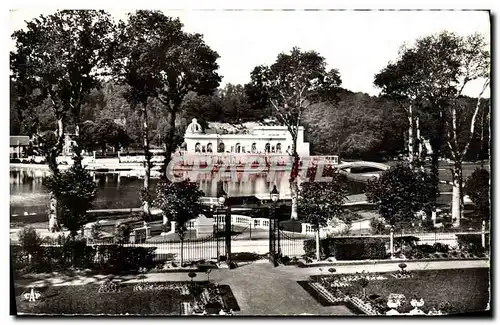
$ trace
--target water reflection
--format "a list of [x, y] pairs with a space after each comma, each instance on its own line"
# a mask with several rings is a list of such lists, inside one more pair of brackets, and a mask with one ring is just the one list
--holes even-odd
[[[221, 175], [199, 174], [197, 178], [187, 172], [180, 176], [197, 180], [202, 191], [208, 196], [215, 197], [217, 193], [217, 182], [220, 180], [225, 182], [224, 188], [229, 196], [239, 196], [264, 195], [270, 192], [275, 183], [281, 195], [286, 196], [290, 195], [288, 176], [286, 172], [276, 172], [273, 178], [263, 174], [251, 174], [246, 176], [242, 173], [229, 173]], [[22, 214], [26, 211], [40, 213], [47, 211], [48, 207], [48, 190], [42, 185], [43, 178], [50, 175], [49, 170], [14, 169], [10, 169], [10, 202], [11, 214]], [[144, 181], [135, 171], [117, 173], [96, 173], [92, 174], [98, 186], [98, 196], [94, 204], [95, 209], [119, 208], [140, 207], [139, 192]], [[349, 181], [349, 194], [363, 193], [365, 184]], [[156, 186], [158, 179], [151, 179], [152, 189]]]

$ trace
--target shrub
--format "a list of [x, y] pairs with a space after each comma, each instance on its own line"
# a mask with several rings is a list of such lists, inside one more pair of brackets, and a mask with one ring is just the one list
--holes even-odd
[[309, 257], [314, 257], [316, 254], [316, 243], [314, 239], [309, 239], [304, 241], [304, 252], [305, 252], [304, 256]]
[[99, 246], [98, 250], [100, 258], [99, 266], [105, 270], [110, 272], [131, 271], [138, 272], [140, 268], [151, 269], [154, 265], [154, 252], [157, 248], [133, 247], [125, 247], [118, 245], [110, 245], [108, 246]]
[[[466, 252], [470, 253], [474, 255], [478, 256], [482, 255], [485, 251], [485, 250], [482, 246], [482, 242], [481, 235], [479, 234], [463, 234], [459, 235], [455, 235], [457, 236], [458, 245], [460, 250]], [[488, 244], [488, 242], [486, 239], [486, 244]]]
[[120, 223], [115, 226], [114, 233], [114, 237], [116, 242], [120, 244], [125, 244], [129, 242], [130, 238], [130, 234], [132, 230], [129, 224]]
[[297, 264], [298, 267], [303, 268], [307, 266], [301, 261], [300, 260]]
[[379, 238], [347, 238], [341, 239], [333, 239], [332, 247], [333, 245], [334, 255], [337, 260], [351, 260], [374, 259], [383, 259], [387, 257], [386, 249], [384, 241]]
[[285, 265], [289, 265], [291, 261], [291, 258], [290, 257], [285, 255], [286, 256], [282, 256], [281, 258], [281, 262]]
[[449, 246], [438, 242], [436, 242], [433, 246], [434, 252], [447, 253], [449, 250]]
[[419, 240], [419, 238], [414, 236], [399, 236], [401, 237], [396, 237], [394, 238], [394, 242], [395, 248], [411, 247], [412, 248], [416, 247]]
[[239, 253], [232, 253], [231, 255], [231, 259], [234, 261], [246, 262], [255, 261], [259, 259], [260, 259], [260, 255], [255, 253], [246, 252], [243, 252]]
[[435, 251], [434, 246], [432, 246], [427, 244], [417, 245], [417, 250], [418, 250], [423, 253], [426, 254], [434, 253]]
[[401, 263], [397, 266], [402, 270], [400, 271], [404, 271], [404, 269], [408, 266], [404, 263]]
[[230, 262], [229, 265], [229, 269], [233, 269], [237, 268], [238, 264], [237, 266], [237, 263], [233, 262]]
[[39, 235], [34, 228], [30, 227], [24, 227], [19, 231], [17, 235], [21, 248], [28, 254], [35, 255], [40, 249], [42, 241], [41, 237]]
[[370, 223], [370, 225], [371, 229], [374, 234], [381, 234], [385, 233], [385, 222], [380, 218], [373, 218]]

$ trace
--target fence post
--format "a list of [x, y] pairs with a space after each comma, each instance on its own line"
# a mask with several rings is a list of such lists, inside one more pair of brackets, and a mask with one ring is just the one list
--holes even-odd
[[391, 227], [390, 232], [390, 250], [391, 258], [394, 254], [394, 231], [393, 227]]
[[485, 222], [483, 219], [482, 226], [482, 230], [481, 237], [482, 247], [485, 248]]

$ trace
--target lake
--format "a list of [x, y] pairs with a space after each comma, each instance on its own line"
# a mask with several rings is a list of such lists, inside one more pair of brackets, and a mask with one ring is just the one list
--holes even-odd
[[[42, 183], [43, 178], [50, 175], [48, 170], [20, 168], [10, 167], [10, 204], [11, 214], [38, 213], [45, 213], [48, 209], [49, 193]], [[98, 185], [98, 195], [93, 209], [128, 208], [140, 206], [139, 192], [143, 184], [143, 180], [134, 170], [120, 173], [92, 173], [94, 179]], [[263, 195], [269, 194], [275, 183], [280, 194], [286, 196], [290, 194], [288, 173], [283, 171], [277, 171], [272, 179], [264, 174], [251, 174], [246, 178], [240, 173], [226, 176], [224, 189], [231, 197], [240, 196]], [[208, 177], [198, 177], [198, 183], [205, 196], [216, 197], [218, 180], [208, 174]], [[358, 194], [364, 192], [364, 184], [356, 181], [348, 181], [349, 194]], [[150, 188], [154, 189], [159, 179], [152, 178]], [[183, 177], [189, 177], [186, 173]]]

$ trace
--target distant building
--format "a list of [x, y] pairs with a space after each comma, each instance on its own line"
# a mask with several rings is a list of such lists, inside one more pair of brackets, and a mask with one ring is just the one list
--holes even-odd
[[[291, 151], [292, 143], [292, 137], [286, 126], [266, 125], [260, 125], [255, 123], [249, 127], [245, 127], [225, 129], [223, 124], [217, 129], [214, 122], [209, 130], [204, 131], [194, 118], [187, 128], [184, 139], [183, 150], [189, 154], [225, 153], [242, 154], [264, 154], [268, 155], [277, 154], [287, 154]], [[309, 143], [304, 141], [304, 128], [299, 126], [297, 141], [297, 153], [302, 157], [307, 157], [310, 155], [309, 150]], [[231, 125], [226, 125], [231, 128]]]
[[30, 137], [28, 136], [10, 136], [10, 157], [11, 159], [18, 158], [23, 158], [27, 156], [27, 149], [29, 148], [30, 144]]

